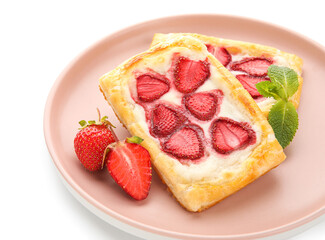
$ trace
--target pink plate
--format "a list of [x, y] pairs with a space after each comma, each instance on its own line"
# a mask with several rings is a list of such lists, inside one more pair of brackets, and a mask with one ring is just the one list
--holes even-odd
[[[100, 213], [104, 219], [111, 219], [125, 226], [162, 237], [189, 239], [253, 239], [271, 236], [291, 230], [315, 219], [325, 213], [325, 106], [323, 97], [325, 86], [325, 49], [311, 40], [298, 34], [274, 25], [240, 17], [217, 15], [185, 15], [154, 20], [133, 26], [106, 37], [88, 49], [71, 63], [58, 78], [49, 94], [44, 117], [44, 129], [47, 146], [55, 164], [68, 185], [90, 206]], [[104, 99], [98, 87], [98, 80], [101, 75], [112, 69], [128, 58], [148, 48], [155, 32], [167, 33], [172, 32], [192, 32], [232, 39], [254, 42], [272, 46], [299, 56], [304, 60], [303, 73], [304, 83], [299, 110], [300, 126], [294, 141], [286, 150], [287, 158], [285, 162], [242, 190], [202, 213], [189, 213], [178, 204], [154, 173], [150, 194], [147, 199], [139, 202], [131, 199], [114, 183], [107, 171], [95, 174], [87, 172], [79, 162], [74, 153], [73, 140], [78, 130], [78, 121], [82, 119], [97, 119], [97, 106], [117, 127], [117, 135], [121, 138], [128, 136], [128, 132], [123, 128]]]

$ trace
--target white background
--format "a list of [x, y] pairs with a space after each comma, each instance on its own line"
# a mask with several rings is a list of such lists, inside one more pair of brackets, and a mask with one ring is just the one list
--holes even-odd
[[[6, 1], [0, 0], [0, 56], [1, 90], [0, 98], [1, 106], [1, 162], [0, 185], [1, 189], [0, 206], [0, 216], [1, 222], [0, 239], [114, 239], [140, 239], [117, 229], [104, 222], [84, 208], [64, 187], [47, 150], [43, 134], [43, 115], [46, 99], [51, 87], [59, 74], [70, 61], [86, 48], [109, 34], [128, 26], [151, 19], [173, 15], [193, 13], [214, 13], [244, 16], [269, 22], [286, 27], [325, 45], [325, 16], [321, 1], [252, 1], [208, 1], [202, 0], [190, 1], [163, 0], [159, 1], [81, 1]], [[294, 240], [312, 239], [325, 240], [325, 220], [305, 232], [292, 238]]]

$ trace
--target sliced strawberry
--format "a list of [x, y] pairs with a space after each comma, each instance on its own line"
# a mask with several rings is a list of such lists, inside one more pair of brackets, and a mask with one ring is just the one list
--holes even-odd
[[183, 124], [186, 119], [184, 115], [175, 109], [171, 107], [166, 106], [162, 104], [158, 104], [153, 110], [151, 116], [151, 128], [154, 135], [161, 137], [167, 136], [173, 132], [179, 127]]
[[209, 66], [208, 62], [204, 61], [195, 61], [185, 57], [180, 57], [177, 62], [176, 65], [174, 74], [175, 80], [174, 82], [176, 89], [182, 93], [190, 93], [194, 91], [199, 87], [209, 78], [210, 74]]
[[219, 60], [222, 65], [226, 66], [231, 62], [232, 58], [231, 54], [228, 52], [226, 48], [222, 47], [215, 47], [209, 44], [206, 44], [207, 50]]
[[170, 136], [168, 140], [163, 144], [163, 150], [177, 158], [184, 159], [189, 159], [193, 160], [201, 158], [204, 154], [204, 148], [201, 135], [203, 135], [202, 129], [195, 125], [186, 125], [180, 129]]
[[264, 77], [258, 77], [242, 74], [238, 75], [236, 75], [236, 78], [240, 81], [243, 86], [249, 93], [253, 98], [257, 98], [261, 96], [262, 96], [258, 91], [255, 85], [260, 82], [263, 81], [268, 81], [268, 79]]
[[259, 57], [252, 57], [248, 58], [245, 58], [240, 61], [234, 62], [230, 65], [231, 70], [238, 71], [242, 71], [248, 73], [249, 75], [262, 77], [267, 75], [267, 70], [269, 66], [273, 63], [273, 60], [267, 58]]
[[184, 96], [184, 100], [185, 106], [191, 113], [193, 115], [197, 118], [204, 121], [210, 120], [214, 115], [216, 112], [217, 107], [218, 103], [217, 104], [218, 99], [214, 94], [207, 92], [201, 92], [197, 93], [191, 94]]
[[151, 183], [151, 171], [150, 155], [148, 151], [140, 145], [135, 143], [122, 142], [118, 142], [109, 152], [107, 163], [107, 168], [115, 182], [123, 188], [123, 190], [136, 200], [141, 200], [146, 198], [149, 192], [150, 187]]
[[244, 148], [254, 141], [255, 141], [255, 132], [248, 126], [244, 123], [240, 123], [230, 119], [226, 118], [219, 118], [213, 122], [211, 126], [212, 144], [214, 148], [217, 152], [225, 154], [230, 153], [236, 150]]
[[149, 74], [144, 74], [138, 77], [137, 78], [137, 89], [138, 97], [141, 101], [150, 102], [160, 98], [163, 95], [169, 91], [170, 85], [168, 79], [161, 75], [148, 73]]

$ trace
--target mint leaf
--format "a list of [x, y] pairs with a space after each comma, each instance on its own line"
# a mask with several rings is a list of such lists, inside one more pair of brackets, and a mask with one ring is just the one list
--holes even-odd
[[273, 129], [275, 136], [282, 147], [284, 148], [289, 145], [295, 135], [298, 128], [298, 115], [296, 110], [293, 104], [289, 100], [290, 97], [293, 96], [298, 89], [299, 85], [298, 76], [296, 72], [292, 69], [286, 67], [282, 67], [274, 65], [270, 65], [268, 69], [268, 76], [271, 82], [267, 81], [260, 82], [255, 85], [260, 94], [266, 97], [272, 97], [277, 101], [272, 107], [270, 111], [268, 116], [268, 120]]
[[278, 95], [284, 100], [286, 100], [293, 95], [297, 91], [299, 86], [298, 77], [297, 73], [294, 70], [287, 67], [280, 67], [275, 65], [271, 65], [268, 69], [268, 76], [270, 77], [270, 81], [277, 86], [278, 90]]
[[278, 95], [278, 90], [276, 85], [269, 81], [261, 81], [255, 85], [259, 93], [265, 97], [272, 97], [277, 100], [281, 99], [281, 96]]
[[296, 110], [293, 104], [290, 102], [282, 100], [280, 100], [275, 104], [273, 105], [270, 111], [268, 116], [268, 120], [274, 131], [275, 135], [275, 136], [282, 147], [283, 148], [284, 148], [289, 145], [295, 135], [296, 132], [298, 128], [298, 115]]

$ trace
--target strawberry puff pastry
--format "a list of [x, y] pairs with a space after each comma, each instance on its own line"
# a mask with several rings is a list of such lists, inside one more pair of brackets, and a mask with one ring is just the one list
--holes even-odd
[[285, 155], [265, 117], [253, 99], [240, 83], [208, 50], [202, 42], [190, 36], [176, 36], [151, 47], [149, 50], [133, 57], [100, 78], [100, 89], [120, 120], [132, 135], [137, 135], [145, 140], [141, 143], [150, 153], [155, 170], [180, 204], [188, 210], [195, 212], [204, 210], [237, 191], [278, 165], [285, 159]]

